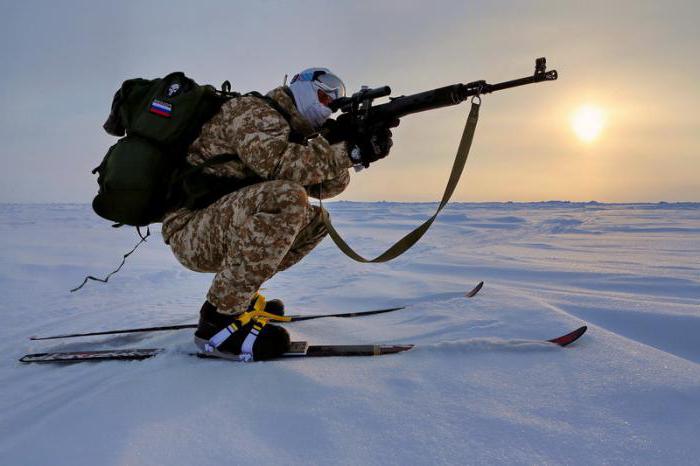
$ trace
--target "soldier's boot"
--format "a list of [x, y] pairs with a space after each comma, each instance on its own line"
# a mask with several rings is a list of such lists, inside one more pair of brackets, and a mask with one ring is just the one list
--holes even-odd
[[246, 313], [234, 315], [219, 313], [214, 305], [206, 300], [201, 309], [198, 327], [194, 336], [195, 344], [204, 352], [214, 356], [241, 361], [264, 360], [278, 357], [289, 350], [290, 344], [290, 338], [287, 330], [277, 325], [267, 324], [265, 320], [251, 319], [246, 317]]
[[264, 305], [264, 311], [268, 313], [280, 316], [285, 316], [285, 307], [283, 301], [279, 299], [266, 300], [264, 296], [257, 292], [252, 299], [250, 304], [248, 308], [248, 311], [254, 310], [256, 306], [257, 301], [262, 298]]

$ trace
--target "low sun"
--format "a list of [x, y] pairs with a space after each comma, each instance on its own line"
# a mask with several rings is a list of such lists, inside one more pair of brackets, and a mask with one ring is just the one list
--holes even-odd
[[581, 105], [574, 113], [571, 119], [571, 124], [572, 128], [580, 140], [587, 143], [592, 142], [597, 139], [604, 126], [604, 118], [603, 111], [598, 107], [591, 105]]

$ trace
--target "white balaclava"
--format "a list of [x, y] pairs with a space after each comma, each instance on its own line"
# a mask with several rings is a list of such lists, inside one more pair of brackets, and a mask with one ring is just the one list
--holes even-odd
[[320, 102], [318, 92], [322, 91], [333, 99], [345, 96], [345, 88], [341, 80], [326, 68], [309, 68], [294, 76], [289, 86], [294, 98], [297, 109], [301, 114], [311, 125], [315, 129], [319, 129], [332, 113], [331, 109]]

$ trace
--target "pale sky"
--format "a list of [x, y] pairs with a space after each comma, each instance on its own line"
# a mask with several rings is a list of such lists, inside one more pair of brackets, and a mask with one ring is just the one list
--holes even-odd
[[[223, 1], [0, 1], [0, 202], [91, 202], [98, 186], [91, 172], [115, 140], [101, 130], [113, 94], [123, 80], [134, 77], [155, 78], [180, 69], [199, 82], [218, 85], [227, 78], [238, 91], [266, 91], [281, 84], [284, 76], [310, 66], [325, 66], [335, 71], [352, 91], [363, 85], [391, 85], [394, 95], [409, 94], [456, 83], [484, 79], [493, 83], [532, 74], [535, 57], [547, 56], [549, 68], [560, 71], [559, 81], [504, 91], [484, 97], [474, 145], [454, 201], [515, 201], [558, 200], [618, 202], [651, 201], [700, 201], [700, 2], [694, 1], [462, 1], [267, 1], [245, 2]], [[404, 118], [396, 132], [391, 156], [356, 175], [341, 200], [432, 201], [441, 198], [468, 110], [467, 104]], [[575, 112], [585, 104], [601, 114], [601, 131], [591, 143], [580, 139], [570, 124]]]

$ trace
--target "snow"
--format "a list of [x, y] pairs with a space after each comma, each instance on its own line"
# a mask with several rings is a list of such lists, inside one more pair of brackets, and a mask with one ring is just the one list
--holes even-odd
[[[243, 364], [198, 359], [185, 354], [193, 349], [190, 331], [33, 342], [27, 336], [117, 328], [194, 322], [211, 277], [182, 269], [154, 229], [152, 238], [128, 259], [125, 268], [105, 285], [93, 282], [77, 293], [67, 292], [89, 274], [103, 277], [139, 239], [131, 229], [115, 229], [95, 216], [87, 205], [0, 205], [0, 287], [3, 322], [0, 339], [0, 464], [6, 465], [413, 464], [698, 464], [700, 449], [700, 204], [617, 204], [548, 202], [450, 204], [429, 232], [409, 253], [385, 265], [362, 265], [348, 260], [328, 239], [297, 266], [271, 279], [263, 293], [284, 299], [291, 313], [341, 312], [409, 304], [405, 311], [360, 319], [324, 319], [288, 325], [293, 337], [317, 343], [417, 343], [415, 351], [377, 358], [329, 358]], [[436, 204], [364, 203], [339, 202], [328, 204], [337, 227], [362, 254], [374, 256], [431, 214]], [[16, 360], [27, 352], [163, 346], [172, 351], [148, 361], [62, 365], [23, 365]], [[587, 323], [590, 332], [565, 350], [541, 342]], [[463, 294], [481, 279], [487, 283], [473, 300]]]

